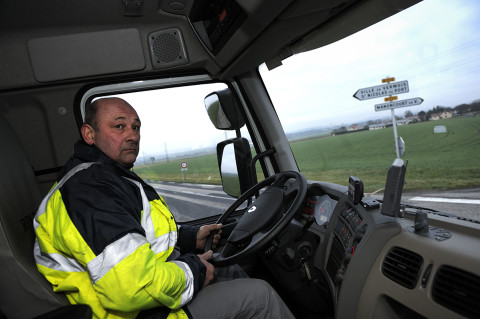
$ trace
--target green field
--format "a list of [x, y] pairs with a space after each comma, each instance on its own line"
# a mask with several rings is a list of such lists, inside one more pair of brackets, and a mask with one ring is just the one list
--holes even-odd
[[[406, 150], [403, 160], [408, 160], [408, 165], [405, 186], [405, 190], [443, 188], [463, 188], [480, 186], [480, 117], [470, 117], [424, 122], [398, 127], [398, 134], [404, 139]], [[363, 180], [366, 192], [371, 192], [384, 187], [386, 172], [396, 156], [393, 141], [393, 131], [392, 127], [374, 131], [364, 131], [292, 142], [291, 145], [302, 173], [310, 180], [326, 181], [344, 185], [348, 184], [348, 176], [355, 175]], [[220, 178], [215, 155], [185, 158], [168, 162], [136, 167], [135, 172], [146, 179], [169, 181], [184, 181], [192, 183], [201, 183], [220, 184]], [[437, 125], [445, 125], [448, 133], [434, 134], [432, 128]], [[179, 163], [185, 159], [188, 163], [188, 170], [182, 174]]]
[[[216, 154], [193, 157], [187, 157], [169, 160], [168, 162], [164, 162], [146, 165], [135, 166], [135, 172], [144, 179], [177, 182], [199, 183], [210, 184], [221, 184], [221, 180], [218, 169]], [[181, 162], [184, 161], [188, 163], [188, 169], [185, 171], [181, 171]]]

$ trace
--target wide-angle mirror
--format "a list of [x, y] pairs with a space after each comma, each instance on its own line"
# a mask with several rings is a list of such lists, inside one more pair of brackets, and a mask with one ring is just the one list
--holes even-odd
[[241, 115], [234, 96], [229, 88], [222, 90], [213, 92], [206, 96], [204, 100], [206, 110], [213, 125], [220, 130], [238, 130], [245, 124]]
[[234, 197], [239, 197], [244, 192], [250, 188], [253, 184], [252, 168], [251, 167], [252, 157], [249, 142], [244, 138], [236, 138], [221, 142], [217, 146], [217, 155], [219, 168], [224, 192]]

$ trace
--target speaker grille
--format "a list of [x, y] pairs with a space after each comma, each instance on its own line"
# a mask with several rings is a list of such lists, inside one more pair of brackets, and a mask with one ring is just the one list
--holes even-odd
[[162, 30], [154, 32], [149, 35], [149, 45], [151, 54], [152, 64], [154, 68], [159, 69], [179, 65], [186, 64], [188, 61], [180, 30], [176, 28]]

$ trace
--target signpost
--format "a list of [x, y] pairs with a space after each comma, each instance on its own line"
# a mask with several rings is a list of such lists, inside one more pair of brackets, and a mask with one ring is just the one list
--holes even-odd
[[376, 104], [375, 107], [375, 111], [380, 111], [397, 108], [406, 107], [417, 105], [421, 104], [423, 101], [423, 99], [418, 97], [416, 98], [401, 100], [397, 101], [388, 103]]
[[181, 166], [182, 176], [183, 174], [183, 179], [185, 182], [186, 178], [185, 171], [189, 170], [188, 169], [188, 167], [187, 162], [183, 161], [180, 166]]
[[352, 96], [360, 100], [364, 100], [376, 98], [386, 96], [391, 96], [395, 95], [409, 92], [409, 88], [408, 81], [404, 80], [406, 81], [401, 81], [370, 87], [360, 89]]
[[394, 132], [394, 139], [397, 158], [403, 157], [404, 149], [404, 144], [402, 138], [397, 136], [396, 119], [394, 109], [397, 108], [422, 104], [423, 100], [422, 98], [415, 98], [403, 100], [398, 100], [397, 94], [401, 94], [409, 92], [409, 88], [408, 81], [404, 81], [394, 82], [396, 77], [389, 77], [382, 79], [382, 83], [388, 83], [382, 85], [374, 86], [360, 89], [352, 96], [361, 101], [385, 96], [389, 96], [383, 100], [389, 103], [375, 104], [375, 111], [391, 110], [393, 130]]

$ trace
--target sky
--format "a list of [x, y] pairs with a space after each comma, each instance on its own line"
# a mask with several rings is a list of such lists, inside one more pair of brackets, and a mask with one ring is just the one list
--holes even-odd
[[286, 131], [312, 127], [349, 124], [374, 118], [391, 117], [391, 111], [375, 112], [374, 104], [384, 103], [383, 98], [360, 101], [352, 97], [358, 89], [379, 85], [384, 77], [395, 77], [396, 81], [408, 80], [410, 92], [398, 95], [398, 100], [420, 97], [425, 101], [419, 106], [395, 109], [395, 115], [403, 116], [407, 109], [415, 114], [422, 110], [427, 110], [439, 105], [452, 107], [464, 103], [470, 103], [480, 97], [480, 0], [426, 0], [379, 23], [331, 45], [286, 59], [281, 67], [268, 71], [265, 67], [261, 67], [261, 73]]
[[224, 131], [216, 130], [209, 120], [204, 104], [204, 97], [214, 91], [221, 90], [227, 87], [223, 82], [178, 88], [174, 88], [124, 94], [120, 95], [135, 108], [141, 120], [141, 132], [140, 157], [148, 157], [166, 153], [172, 155], [177, 152], [183, 152], [187, 150], [200, 150], [204, 148], [214, 146], [220, 141], [226, 139]]
[[[383, 78], [395, 77], [396, 81], [409, 81], [409, 93], [397, 95], [399, 100], [421, 97], [424, 101], [420, 106], [396, 109], [395, 114], [402, 117], [407, 109], [415, 114], [422, 110], [428, 110], [436, 106], [454, 106], [480, 99], [480, 0], [425, 0], [420, 3], [351, 36], [322, 48], [294, 56], [283, 61], [283, 65], [270, 71], [261, 65], [260, 71], [286, 133], [313, 128], [347, 125], [378, 118], [391, 118], [391, 111], [375, 112], [375, 104], [385, 103], [382, 98], [360, 101], [352, 96], [360, 89], [380, 85]], [[141, 156], [158, 153], [165, 149], [172, 150], [188, 147], [185, 141], [194, 141], [188, 148], [197, 149], [214, 145], [226, 137], [224, 131], [218, 131], [209, 123], [202, 99], [210, 92], [225, 87], [222, 83], [210, 86], [193, 87], [188, 90], [168, 89], [157, 95], [152, 91], [142, 97], [128, 95], [127, 100], [136, 108], [142, 120]], [[153, 107], [159, 114], [146, 113], [145, 109]], [[188, 105], [193, 107], [187, 111], [183, 108]]]

